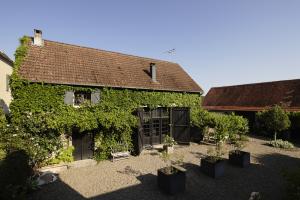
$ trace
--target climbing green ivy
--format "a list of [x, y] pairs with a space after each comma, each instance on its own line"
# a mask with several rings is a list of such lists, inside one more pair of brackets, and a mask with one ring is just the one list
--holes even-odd
[[[22, 79], [18, 74], [18, 70], [26, 54], [28, 41], [27, 37], [21, 40], [21, 45], [16, 52], [16, 61], [11, 84], [14, 98], [10, 106], [13, 123], [19, 126], [27, 126], [27, 116], [43, 116], [43, 128], [45, 129], [38, 134], [36, 129], [42, 128], [34, 125], [26, 130], [34, 133], [35, 137], [50, 132], [48, 131], [67, 135], [71, 133], [72, 128], [77, 127], [82, 133], [91, 132], [95, 133], [97, 137], [102, 139], [96, 143], [96, 157], [103, 159], [107, 158], [109, 147], [118, 141], [124, 142], [130, 147], [132, 147], [131, 135], [138, 122], [136, 115], [134, 113], [136, 109], [142, 106], [146, 106], [153, 108], [160, 106], [178, 106], [191, 108], [191, 120], [193, 124], [198, 120], [196, 116], [201, 108], [201, 100], [199, 94], [172, 92], [164, 92], [123, 89], [84, 87], [61, 85], [57, 85], [38, 83], [31, 83]], [[66, 91], [91, 91], [100, 90], [100, 101], [97, 105], [86, 104], [78, 108], [64, 104], [64, 96]], [[58, 137], [54, 134], [52, 135]]]

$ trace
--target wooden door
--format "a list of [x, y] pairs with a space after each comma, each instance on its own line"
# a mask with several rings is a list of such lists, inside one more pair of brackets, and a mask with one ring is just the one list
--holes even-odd
[[190, 141], [190, 112], [189, 108], [183, 107], [175, 107], [171, 109], [171, 119], [172, 125], [171, 132], [173, 137], [176, 142], [181, 143], [189, 143]]
[[78, 131], [73, 131], [72, 136], [72, 144], [74, 147], [73, 156], [75, 161], [76, 160], [91, 159], [93, 156], [93, 149], [94, 141], [93, 134], [91, 133], [81, 133]]

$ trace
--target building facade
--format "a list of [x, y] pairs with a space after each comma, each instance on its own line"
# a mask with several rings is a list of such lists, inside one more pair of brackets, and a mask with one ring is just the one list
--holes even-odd
[[10, 78], [11, 75], [13, 70], [13, 62], [8, 56], [1, 52], [0, 53], [0, 106], [4, 111], [7, 114], [9, 111], [9, 106], [11, 102], [12, 98], [10, 88], [9, 86]]

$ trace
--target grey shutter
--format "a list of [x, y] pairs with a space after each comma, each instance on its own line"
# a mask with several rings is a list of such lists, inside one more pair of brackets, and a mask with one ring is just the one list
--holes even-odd
[[96, 104], [99, 103], [100, 99], [100, 92], [101, 91], [97, 90], [91, 93], [91, 102], [92, 104]]
[[9, 86], [10, 82], [10, 76], [8, 75], [6, 75], [6, 91], [9, 91], [10, 89], [10, 84]]
[[67, 91], [65, 92], [64, 103], [68, 105], [73, 105], [74, 96], [74, 92], [72, 91]]

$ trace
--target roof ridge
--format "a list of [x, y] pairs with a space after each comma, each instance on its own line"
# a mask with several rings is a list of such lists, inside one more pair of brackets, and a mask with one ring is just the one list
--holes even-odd
[[[44, 40], [44, 41], [49, 42], [56, 43], [64, 45], [71, 46], [75, 47], [88, 49], [100, 51], [105, 52], [117, 54], [139, 58], [154, 60], [161, 62], [163, 62], [175, 64], [179, 65], [178, 63], [165, 60], [164, 60], [153, 58], [146, 57], [134, 55], [120, 52], [113, 51], [101, 49], [96, 48], [92, 47], [90, 47], [74, 44], [67, 43], [61, 42], [45, 39]], [[32, 36], [31, 38], [33, 38]]]
[[236, 85], [222, 86], [217, 87], [213, 87], [210, 89], [221, 88], [235, 87], [244, 86], [257, 85], [264, 84], [277, 83], [281, 82], [296, 81], [300, 81], [300, 79], [288, 79], [286, 80], [282, 80], [272, 81], [268, 81], [253, 83], [240, 84]]

